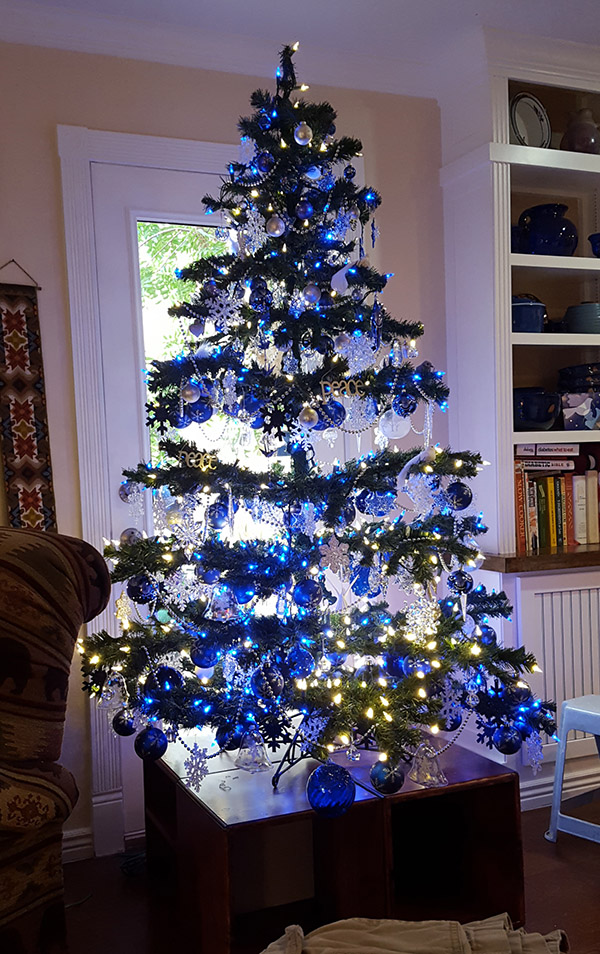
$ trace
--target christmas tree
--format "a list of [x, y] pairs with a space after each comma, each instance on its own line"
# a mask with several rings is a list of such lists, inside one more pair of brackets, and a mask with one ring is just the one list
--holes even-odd
[[[469, 484], [482, 465], [478, 454], [430, 446], [433, 407], [445, 409], [449, 393], [442, 376], [429, 362], [416, 363], [420, 322], [397, 320], [379, 298], [390, 278], [370, 265], [364, 246], [378, 237], [373, 215], [381, 200], [375, 189], [357, 184], [354, 161], [363, 148], [357, 139], [336, 136], [334, 108], [299, 99], [291, 46], [281, 52], [275, 93], [259, 90], [251, 96], [252, 114], [238, 122], [243, 145], [239, 161], [232, 161], [218, 197], [204, 197], [206, 211], [220, 216], [219, 236], [230, 241], [230, 251], [197, 261], [178, 275], [197, 288], [189, 300], [169, 309], [186, 343], [172, 359], [154, 362], [148, 373], [148, 423], [158, 437], [159, 458], [124, 472], [123, 496], [145, 492], [153, 496], [154, 526], [150, 536], [129, 528], [106, 551], [115, 584], [125, 584], [116, 606], [122, 637], [96, 633], [82, 648], [85, 685], [108, 709], [116, 733], [136, 735], [135, 748], [141, 758], [159, 759], [170, 742], [181, 741], [189, 748], [189, 782], [197, 786], [207, 770], [207, 760], [225, 750], [239, 750], [237, 764], [254, 772], [269, 765], [267, 750], [288, 750], [276, 777], [298, 758], [310, 755], [324, 761], [338, 748], [354, 759], [362, 746], [381, 752], [371, 777], [383, 791], [402, 785], [402, 768], [423, 741], [439, 732], [459, 732], [473, 715], [482, 743], [512, 755], [526, 739], [534, 764], [541, 756], [540, 731], [553, 731], [552, 704], [536, 700], [522, 677], [536, 665], [529, 652], [500, 645], [490, 621], [511, 612], [505, 596], [475, 585], [471, 571], [482, 563], [477, 539], [485, 530]], [[375, 436], [375, 447], [352, 460], [326, 462], [341, 434]], [[216, 743], [206, 751], [181, 730], [207, 726], [214, 730]], [[420, 437], [417, 448], [398, 444], [413, 432]]]

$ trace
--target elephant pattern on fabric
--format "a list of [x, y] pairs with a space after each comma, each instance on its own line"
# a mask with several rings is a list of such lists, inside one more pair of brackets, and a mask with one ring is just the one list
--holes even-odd
[[48, 666], [46, 672], [44, 679], [45, 696], [48, 701], [53, 700], [55, 692], [58, 692], [60, 700], [66, 701], [67, 697], [69, 674], [64, 670], [55, 666]]
[[13, 681], [14, 687], [10, 692], [15, 695], [22, 695], [27, 683], [32, 676], [31, 660], [28, 648], [21, 642], [9, 637], [0, 637], [0, 688], [8, 678]]

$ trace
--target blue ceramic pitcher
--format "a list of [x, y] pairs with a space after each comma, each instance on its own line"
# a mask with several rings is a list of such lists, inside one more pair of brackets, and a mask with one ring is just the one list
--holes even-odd
[[518, 225], [521, 231], [520, 244], [520, 251], [525, 253], [555, 255], [572, 255], [577, 247], [578, 235], [575, 225], [563, 216], [568, 208], [565, 204], [551, 203], [534, 206], [524, 211], [519, 218]]

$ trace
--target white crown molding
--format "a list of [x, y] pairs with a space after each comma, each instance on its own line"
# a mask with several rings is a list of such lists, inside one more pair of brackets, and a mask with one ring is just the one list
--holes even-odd
[[[24, 1], [16, 4], [10, 0], [0, 0], [0, 40], [11, 43], [119, 57], [272, 79], [276, 64], [272, 39], [230, 34], [222, 34], [164, 23], [142, 22], [119, 16], [101, 16]], [[428, 64], [400, 56], [392, 58], [331, 47], [321, 47], [312, 43], [303, 47], [299, 71], [303, 81], [313, 84], [424, 97], [433, 97], [435, 93], [432, 71]]]
[[553, 85], [597, 89], [600, 84], [600, 51], [598, 47], [590, 44], [541, 37], [534, 38], [507, 31], [483, 28], [489, 72], [494, 74]]

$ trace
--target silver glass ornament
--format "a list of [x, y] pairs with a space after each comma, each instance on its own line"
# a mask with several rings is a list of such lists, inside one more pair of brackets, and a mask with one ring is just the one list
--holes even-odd
[[309, 283], [303, 290], [303, 296], [306, 302], [310, 304], [314, 304], [318, 303], [321, 297], [321, 290], [317, 285], [313, 283]]
[[413, 760], [413, 764], [409, 776], [410, 779], [428, 788], [443, 787], [449, 783], [439, 763], [439, 753], [437, 748], [431, 741], [427, 740], [422, 743], [418, 747]]
[[319, 422], [319, 416], [316, 410], [310, 407], [305, 407], [300, 412], [298, 416], [298, 421], [303, 427], [312, 428]]
[[142, 539], [143, 535], [141, 531], [136, 528], [128, 528], [123, 530], [119, 539], [121, 545], [130, 545]]
[[267, 753], [264, 741], [262, 736], [258, 729], [254, 729], [247, 732], [243, 735], [235, 765], [239, 768], [254, 774], [260, 772], [267, 771], [272, 768], [272, 764]]
[[187, 403], [195, 403], [200, 397], [202, 392], [199, 386], [190, 381], [188, 381], [181, 387], [180, 394], [183, 401]]
[[294, 128], [294, 140], [300, 145], [308, 145], [312, 140], [313, 136], [313, 132], [310, 126], [306, 122], [301, 122]]
[[380, 418], [378, 424], [380, 430], [385, 437], [389, 439], [400, 439], [406, 436], [411, 430], [410, 417], [405, 417], [398, 415], [392, 410], [387, 410]]
[[346, 333], [342, 332], [334, 339], [334, 350], [339, 353], [344, 351], [348, 347], [350, 343], [350, 337]]
[[285, 221], [278, 215], [272, 215], [266, 222], [265, 227], [268, 234], [273, 237], [279, 237], [285, 233]]

